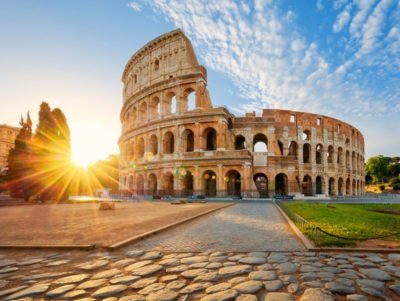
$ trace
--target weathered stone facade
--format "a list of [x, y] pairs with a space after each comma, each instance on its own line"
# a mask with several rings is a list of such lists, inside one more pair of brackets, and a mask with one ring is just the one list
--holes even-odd
[[18, 134], [20, 130], [20, 128], [16, 127], [8, 126], [10, 125], [2, 124], [4, 125], [0, 125], [0, 172], [3, 172], [7, 166], [7, 162], [10, 149], [14, 147], [15, 139]]
[[360, 131], [343, 121], [321, 115], [294, 111], [264, 109], [260, 118], [254, 113], [246, 113], [244, 117], [236, 117], [225, 107], [213, 107], [207, 89], [207, 78], [206, 69], [199, 65], [190, 41], [180, 30], [174, 30], [151, 41], [134, 54], [127, 64], [122, 76], [124, 101], [121, 113], [122, 133], [119, 142], [121, 157], [120, 188], [124, 193], [143, 195], [179, 195], [202, 194], [212, 196], [223, 196], [264, 197], [277, 194], [332, 195], [360, 195], [364, 190], [364, 139]]

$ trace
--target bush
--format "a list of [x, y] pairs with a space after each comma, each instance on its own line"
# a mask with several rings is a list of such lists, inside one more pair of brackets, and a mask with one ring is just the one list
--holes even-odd
[[382, 192], [383, 191], [385, 190], [385, 185], [380, 185], [379, 188]]
[[393, 186], [395, 184], [400, 183], [400, 180], [398, 178], [394, 177], [390, 179], [389, 183]]
[[400, 183], [395, 184], [393, 186], [393, 190], [398, 191], [400, 190]]

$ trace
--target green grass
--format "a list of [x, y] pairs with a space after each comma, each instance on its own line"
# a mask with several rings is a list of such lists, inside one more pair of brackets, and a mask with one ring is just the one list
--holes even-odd
[[[383, 213], [373, 212], [370, 210], [383, 209], [400, 210], [400, 204], [329, 204], [297, 202], [284, 202], [283, 204], [289, 211], [297, 214], [327, 232], [344, 237], [348, 237], [367, 238], [390, 234], [400, 231], [400, 215], [387, 214]], [[351, 246], [355, 245], [356, 241], [339, 239], [323, 235], [321, 237], [321, 246]], [[390, 240], [400, 240], [400, 234], [387, 238]], [[305, 234], [311, 238], [306, 229]]]

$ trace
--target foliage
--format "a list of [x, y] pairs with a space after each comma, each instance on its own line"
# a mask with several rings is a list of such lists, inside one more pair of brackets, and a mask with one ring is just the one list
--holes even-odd
[[[391, 210], [400, 211], [400, 204], [336, 204], [334, 209], [329, 207], [325, 204], [317, 203], [293, 202], [284, 202], [284, 206], [292, 212], [297, 214], [327, 232], [344, 237], [370, 238], [399, 232], [400, 226], [400, 215], [380, 213], [374, 210]], [[354, 245], [355, 242], [351, 240], [336, 239], [329, 236], [323, 235], [321, 239], [324, 246], [333, 245]], [[400, 236], [398, 233], [397, 235], [388, 239], [400, 240]]]
[[400, 190], [400, 183], [395, 184], [393, 186], [393, 190], [398, 191]]
[[400, 179], [396, 177], [394, 177], [390, 179], [389, 182], [392, 186], [397, 183], [400, 183]]
[[383, 191], [385, 190], [385, 185], [380, 185], [379, 188], [382, 192]]
[[381, 155], [377, 155], [379, 156], [372, 157], [367, 160], [365, 167], [365, 173], [371, 176], [374, 182], [376, 183], [384, 180], [384, 177], [386, 177], [388, 173], [389, 160], [383, 156]]

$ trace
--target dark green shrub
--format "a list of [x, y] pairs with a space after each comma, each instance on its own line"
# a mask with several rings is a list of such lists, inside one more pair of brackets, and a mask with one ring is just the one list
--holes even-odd
[[397, 183], [393, 185], [393, 190], [398, 191], [400, 190], [400, 183]]
[[379, 188], [382, 192], [383, 191], [385, 190], [385, 185], [380, 185]]

